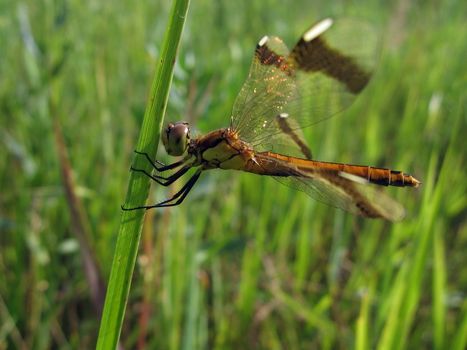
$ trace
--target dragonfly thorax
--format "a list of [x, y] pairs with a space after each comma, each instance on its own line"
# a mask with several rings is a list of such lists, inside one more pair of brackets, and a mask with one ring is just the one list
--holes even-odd
[[162, 133], [162, 141], [166, 150], [169, 155], [174, 156], [179, 156], [183, 155], [186, 151], [190, 140], [190, 132], [189, 123], [185, 122], [178, 122], [174, 123], [169, 123]]

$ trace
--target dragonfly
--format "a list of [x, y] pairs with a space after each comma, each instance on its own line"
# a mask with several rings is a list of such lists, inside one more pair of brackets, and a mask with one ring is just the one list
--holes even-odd
[[[378, 42], [372, 29], [364, 24], [334, 20], [328, 17], [318, 22], [306, 31], [290, 51], [279, 37], [265, 35], [257, 44], [248, 76], [235, 101], [230, 118], [230, 125], [198, 137], [191, 137], [189, 123], [182, 121], [168, 124], [162, 133], [162, 141], [168, 155], [182, 157], [176, 162], [166, 165], [159, 161], [153, 161], [147, 153], [135, 151], [139, 155], [144, 156], [154, 169], [153, 173], [131, 167], [133, 171], [142, 173], [163, 186], [168, 186], [180, 179], [192, 168], [196, 168], [195, 172], [172, 197], [156, 204], [126, 208], [122, 206], [123, 210], [149, 209], [176, 206], [182, 203], [203, 172], [212, 169], [238, 170], [259, 175], [271, 176], [279, 182], [302, 192], [321, 202], [367, 218], [380, 218], [396, 222], [404, 217], [406, 211], [400, 204], [378, 189], [383, 186], [418, 187], [421, 182], [409, 174], [385, 168], [329, 162], [314, 160], [310, 149], [304, 139], [303, 129], [330, 117], [350, 105], [369, 83], [375, 65]], [[161, 174], [170, 170], [174, 171], [169, 177]]]

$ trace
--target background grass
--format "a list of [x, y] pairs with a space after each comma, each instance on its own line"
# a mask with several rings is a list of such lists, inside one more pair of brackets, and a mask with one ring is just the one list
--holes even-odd
[[[424, 182], [420, 190], [398, 189], [388, 191], [406, 206], [409, 216], [399, 224], [365, 220], [313, 202], [305, 195], [276, 184], [273, 180], [240, 173], [218, 171], [204, 174], [184, 204], [174, 209], [148, 211], [120, 343], [126, 348], [192, 349], [197, 348], [235, 349], [240, 348], [294, 349], [325, 348], [389, 349], [408, 348], [464, 349], [467, 341], [467, 262], [465, 256], [467, 246], [465, 161], [467, 56], [466, 5], [461, 1], [396, 2], [365, 2], [265, 1], [210, 2], [201, 0], [192, 2], [179, 53], [166, 118], [189, 120], [202, 132], [227, 125], [233, 101], [246, 76], [256, 41], [266, 33], [282, 36], [290, 46], [311, 23], [326, 16], [352, 16], [370, 20], [385, 36], [378, 70], [368, 89], [348, 111], [307, 131], [307, 137], [317, 159], [386, 166], [411, 173]], [[171, 2], [39, 1], [8, 2], [0, 5], [0, 348], [92, 348], [96, 342], [104, 284], [108, 279], [130, 166]], [[161, 200], [177, 189], [154, 186], [151, 201]], [[158, 159], [168, 160], [162, 149]]]

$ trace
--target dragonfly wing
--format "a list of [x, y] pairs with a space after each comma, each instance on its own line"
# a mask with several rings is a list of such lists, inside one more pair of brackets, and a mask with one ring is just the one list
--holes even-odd
[[312, 160], [312, 153], [304, 137], [302, 130], [294, 119], [289, 117], [289, 113], [282, 113], [274, 118], [273, 122], [276, 129], [275, 133], [274, 133], [267, 138], [260, 138], [260, 141], [253, 145], [256, 151], [267, 151]]
[[285, 116], [292, 130], [304, 128], [333, 115], [351, 104], [360, 91], [366, 86], [370, 78], [376, 59], [377, 36], [371, 27], [357, 21], [346, 21], [334, 22], [329, 19], [320, 22], [308, 30], [297, 43], [290, 53], [282, 41], [276, 37], [265, 37], [258, 43], [248, 77], [237, 98], [233, 109], [231, 127], [238, 132], [241, 138], [249, 143], [258, 151], [271, 151], [283, 154], [282, 149], [292, 148], [303, 154], [300, 144], [292, 140], [289, 133], [285, 132], [280, 122]]
[[[283, 147], [287, 142], [283, 139], [279, 121], [284, 120], [280, 116], [285, 116], [285, 112], [288, 105], [298, 93], [295, 77], [287, 73], [289, 50], [280, 38], [265, 36], [258, 43], [248, 76], [233, 106], [231, 128], [237, 131], [242, 139], [248, 142], [268, 136], [275, 136]], [[272, 146], [274, 142], [266, 138], [264, 143]], [[292, 120], [294, 130], [298, 126]]]
[[301, 173], [301, 176], [277, 177], [273, 177], [279, 182], [294, 189], [302, 191], [317, 200], [328, 205], [339, 208], [354, 214], [371, 218], [382, 218], [391, 221], [398, 221], [403, 219], [405, 215], [405, 210], [401, 205], [374, 186], [359, 178], [357, 179], [350, 175], [327, 170], [316, 170], [312, 172]]

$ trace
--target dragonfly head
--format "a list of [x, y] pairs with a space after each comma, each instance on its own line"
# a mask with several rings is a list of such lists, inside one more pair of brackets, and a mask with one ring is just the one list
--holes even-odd
[[180, 156], [184, 154], [188, 146], [190, 138], [190, 133], [189, 124], [186, 122], [177, 122], [175, 123], [169, 123], [165, 129], [162, 134], [162, 141], [166, 150], [169, 155], [174, 156]]

